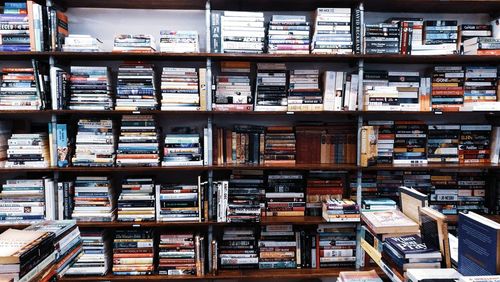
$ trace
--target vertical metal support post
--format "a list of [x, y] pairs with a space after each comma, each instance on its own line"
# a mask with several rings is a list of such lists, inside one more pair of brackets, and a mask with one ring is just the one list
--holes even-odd
[[[363, 85], [364, 63], [363, 59], [358, 60], [358, 74], [359, 78], [358, 83], [358, 107], [357, 136], [357, 170], [356, 199], [357, 203], [361, 208], [362, 202], [362, 180], [361, 157], [361, 129], [363, 125], [363, 117], [361, 113], [364, 109], [363, 102], [363, 98], [364, 90]], [[357, 236], [356, 257], [356, 268], [358, 269], [364, 266], [364, 260], [365, 254], [360, 245], [360, 239], [361, 224], [358, 224], [357, 229]], [[361, 3], [359, 7], [361, 11], [361, 21], [362, 27], [364, 17], [363, 4]]]

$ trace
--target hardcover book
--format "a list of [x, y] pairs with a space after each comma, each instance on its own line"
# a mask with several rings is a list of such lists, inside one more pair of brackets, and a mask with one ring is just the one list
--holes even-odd
[[361, 215], [362, 220], [365, 222], [372, 231], [379, 234], [392, 233], [396, 234], [399, 233], [419, 233], [419, 228], [418, 224], [413, 221], [406, 216], [401, 212], [397, 210], [389, 210], [387, 211], [363, 212]]

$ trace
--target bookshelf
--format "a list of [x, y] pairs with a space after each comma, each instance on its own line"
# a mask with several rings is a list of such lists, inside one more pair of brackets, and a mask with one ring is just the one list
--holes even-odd
[[[360, 7], [363, 20], [365, 13], [431, 13], [433, 17], [438, 17], [439, 13], [454, 14], [485, 14], [489, 16], [498, 16], [500, 9], [500, 0], [450, 0], [445, 2], [437, 0], [412, 0], [402, 1], [380, 0], [314, 0], [310, 1], [296, 0], [185, 0], [181, 1], [165, 0], [131, 1], [115, 0], [47, 0], [47, 5], [59, 6], [70, 11], [77, 9], [80, 16], [91, 9], [115, 15], [111, 18], [116, 20], [117, 9], [125, 9], [131, 13], [139, 9], [156, 10], [167, 13], [176, 13], [179, 9], [203, 15], [207, 19], [200, 35], [201, 53], [159, 53], [73, 52], [47, 51], [43, 52], [0, 52], [0, 60], [21, 62], [36, 59], [50, 63], [68, 65], [92, 62], [97, 65], [116, 65], [123, 61], [144, 61], [165, 65], [202, 65], [207, 67], [207, 89], [212, 89], [212, 75], [220, 61], [281, 62], [305, 65], [334, 65], [335, 69], [352, 68], [360, 75], [359, 87], [363, 85], [363, 72], [374, 65], [414, 67], [443, 64], [460, 65], [471, 64], [500, 66], [500, 56], [486, 55], [426, 55], [422, 56], [353, 54], [343, 55], [310, 54], [304, 55], [274, 54], [231, 54], [210, 52], [210, 30], [209, 21], [211, 11], [220, 10], [296, 12], [309, 13], [319, 7]], [[455, 122], [464, 119], [478, 120], [482, 122], [496, 122], [500, 116], [500, 112], [391, 112], [377, 111], [285, 112], [257, 112], [211, 111], [212, 95], [207, 94], [208, 111], [173, 112], [157, 110], [135, 111], [100, 111], [82, 110], [0, 111], [0, 118], [31, 119], [44, 119], [53, 123], [77, 117], [93, 117], [118, 119], [123, 115], [154, 115], [157, 119], [167, 120], [173, 118], [201, 123], [211, 130], [217, 124], [229, 121], [239, 122], [264, 120], [270, 124], [276, 119], [281, 122], [292, 122], [303, 118], [328, 122], [340, 120], [355, 123], [359, 130], [367, 119], [392, 119], [402, 116], [410, 116], [439, 122], [442, 118]], [[214, 165], [210, 152], [207, 166], [147, 167], [65, 167], [0, 169], [1, 175], [30, 174], [51, 174], [55, 180], [82, 174], [131, 174], [174, 175], [178, 173], [206, 173], [209, 185], [213, 182], [216, 173], [234, 170], [296, 170], [303, 171], [316, 170], [347, 171], [357, 176], [357, 203], [362, 201], [361, 184], [363, 172], [390, 171], [426, 171], [448, 169], [459, 171], [473, 169], [487, 170], [496, 173], [500, 168], [498, 164], [467, 164], [379, 165], [364, 167], [360, 166], [360, 137], [358, 133], [357, 164], [306, 164], [284, 165]], [[216, 275], [171, 277], [162, 275], [132, 276], [115, 276], [111, 274], [100, 277], [64, 277], [60, 281], [86, 281], [179, 280], [200, 280], [239, 279], [252, 280], [280, 278], [287, 279], [319, 278], [337, 276], [340, 271], [353, 269], [334, 268], [330, 269], [258, 270], [237, 271], [222, 270]], [[236, 224], [208, 220], [200, 222], [78, 222], [81, 228], [125, 229], [130, 228], [202, 228], [211, 239], [215, 228]], [[260, 225], [290, 224], [304, 226], [310, 226], [325, 223], [322, 217], [307, 216], [303, 217], [262, 218]], [[357, 250], [357, 268], [362, 270], [362, 260]], [[358, 105], [362, 105], [363, 98], [361, 90], [358, 94]], [[209, 135], [208, 147], [213, 148], [213, 138]], [[0, 225], [0, 229], [23, 226]], [[456, 223], [456, 217], [450, 216], [448, 221]], [[108, 41], [115, 34], [108, 34]], [[493, 216], [496, 221], [500, 220], [499, 216]]]

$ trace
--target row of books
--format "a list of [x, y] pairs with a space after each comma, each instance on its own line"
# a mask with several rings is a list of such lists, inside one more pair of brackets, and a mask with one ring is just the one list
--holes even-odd
[[490, 125], [427, 125], [421, 121], [369, 121], [367, 125], [362, 127], [361, 136], [363, 145], [361, 157], [361, 165], [365, 166], [376, 163], [411, 164], [444, 163], [482, 164], [489, 163], [498, 163], [499, 141], [497, 137], [498, 128]]
[[235, 125], [231, 128], [218, 128], [213, 129], [214, 135], [213, 158], [214, 164], [307, 164], [311, 163], [342, 164], [354, 164], [356, 160], [356, 150], [355, 146], [356, 130], [353, 125], [334, 125], [318, 123], [314, 124], [309, 123], [295, 126], [271, 126], [267, 127], [248, 125]]
[[0, 16], [0, 23], [2, 26], [2, 37], [0, 43], [0, 50], [9, 52], [12, 51], [57, 51], [61, 50], [64, 39], [68, 34], [68, 17], [61, 11], [56, 9], [55, 6], [47, 7], [35, 1], [27, 0], [29, 1], [5, 1], [3, 8], [3, 12]]
[[[443, 55], [459, 53], [492, 55], [498, 53], [500, 39], [492, 37], [498, 28], [494, 21], [490, 24], [458, 24], [458, 20], [425, 20], [421, 18], [407, 18], [403, 17], [391, 18], [382, 23], [364, 24], [364, 35], [361, 26], [361, 13], [358, 9], [342, 8], [317, 8], [314, 13], [314, 25], [311, 33], [311, 27], [306, 15], [272, 15], [267, 26], [264, 13], [260, 12], [248, 12], [222, 11], [212, 12], [211, 19], [211, 47], [214, 52], [227, 53], [262, 53], [267, 52], [271, 54], [348, 54], [352, 53], [379, 54]], [[361, 44], [361, 37], [364, 37], [364, 45]]]
[[[252, 78], [252, 64], [248, 62], [220, 62], [221, 72], [213, 77], [212, 111], [353, 111], [357, 110], [370, 111], [500, 111], [499, 94], [499, 75], [496, 67], [484, 66], [435, 66], [428, 77], [418, 71], [365, 70], [363, 75], [362, 106], [358, 107], [358, 74], [340, 71], [326, 71], [322, 74], [316, 69], [288, 70], [284, 63], [256, 63], [256, 79]], [[0, 110], [22, 109], [27, 110], [50, 109], [91, 110], [126, 110], [203, 111], [207, 110], [206, 69], [163, 67], [160, 87], [156, 86], [154, 66], [144, 64], [123, 64], [118, 68], [116, 95], [113, 94], [111, 75], [108, 67], [71, 66], [69, 73], [58, 67], [50, 67], [50, 85], [44, 75], [44, 65], [34, 60], [32, 68], [4, 68], [0, 93]], [[160, 91], [161, 98], [157, 97]]]

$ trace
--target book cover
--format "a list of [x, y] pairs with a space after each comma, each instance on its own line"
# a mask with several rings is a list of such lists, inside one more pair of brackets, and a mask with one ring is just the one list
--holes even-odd
[[60, 167], [67, 167], [69, 164], [68, 158], [69, 152], [68, 144], [67, 129], [67, 125], [65, 124], [57, 124], [56, 127], [56, 133], [57, 155], [57, 166]]
[[376, 233], [384, 234], [385, 233], [419, 233], [419, 226], [415, 222], [411, 220], [401, 212], [397, 210], [389, 210], [386, 211], [363, 212], [361, 216], [362, 220]]
[[407, 259], [414, 257], [418, 255], [431, 253], [436, 251], [436, 249], [428, 246], [423, 242], [421, 237], [415, 234], [416, 235], [411, 235], [396, 237], [391, 237], [386, 239], [386, 244], [388, 244], [402, 256]]
[[500, 224], [483, 217], [472, 212], [467, 213], [469, 214], [460, 213], [458, 225], [459, 243], [458, 252], [459, 250], [458, 269], [460, 273], [466, 276], [494, 275], [500, 272], [499, 254], [500, 242]]

